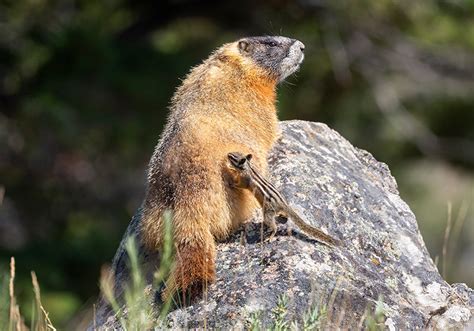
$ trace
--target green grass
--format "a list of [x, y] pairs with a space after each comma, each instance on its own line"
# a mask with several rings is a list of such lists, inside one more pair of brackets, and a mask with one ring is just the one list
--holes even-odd
[[[328, 308], [327, 304], [320, 303], [310, 306], [303, 315], [301, 319], [293, 318], [288, 318], [289, 309], [288, 311], [289, 298], [285, 295], [280, 295], [276, 305], [271, 311], [271, 318], [270, 325], [263, 325], [263, 316], [266, 311], [257, 311], [250, 314], [249, 319], [249, 330], [254, 331], [270, 330], [273, 331], [294, 331], [298, 330], [309, 331], [314, 331], [336, 329], [354, 329], [353, 324], [357, 325], [356, 330], [360, 330], [377, 331], [386, 329], [384, 323], [386, 318], [382, 299], [378, 300], [373, 309], [367, 308], [362, 317], [358, 320], [349, 320], [351, 327], [342, 325], [345, 314], [345, 305], [335, 308], [333, 300], [329, 299], [327, 303], [333, 306]], [[333, 310], [337, 312], [333, 320], [328, 314], [328, 309]], [[335, 297], [335, 290], [330, 298]]]
[[365, 321], [365, 325], [367, 330], [372, 331], [384, 330], [385, 328], [384, 323], [386, 318], [385, 316], [385, 312], [383, 306], [383, 302], [381, 298], [379, 298], [373, 311], [369, 311], [364, 315], [366, 316]]
[[[169, 311], [171, 304], [171, 299], [165, 302], [157, 314], [154, 307], [151, 303], [153, 295], [147, 294], [147, 286], [143, 272], [140, 267], [141, 263], [134, 237], [129, 237], [126, 242], [126, 250], [129, 257], [129, 265], [131, 277], [130, 283], [125, 286], [123, 298], [124, 305], [118, 304], [121, 300], [114, 295], [112, 278], [105, 276], [101, 277], [101, 290], [107, 300], [113, 309], [116, 319], [123, 330], [145, 330], [160, 326]], [[164, 282], [167, 278], [171, 268], [174, 253], [173, 246], [173, 239], [172, 218], [170, 212], [165, 212], [163, 216], [163, 220], [165, 224], [165, 229], [160, 266], [154, 274], [153, 289]]]

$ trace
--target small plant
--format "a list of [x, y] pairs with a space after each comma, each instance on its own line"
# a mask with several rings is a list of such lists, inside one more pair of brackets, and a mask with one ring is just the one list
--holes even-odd
[[262, 320], [261, 322], [262, 316], [262, 311], [258, 311], [250, 314], [250, 323], [249, 330], [252, 331], [258, 331], [262, 330]]
[[288, 306], [289, 298], [285, 294], [278, 297], [277, 305], [271, 310], [272, 316], [272, 325], [269, 327], [264, 327], [262, 315], [263, 315], [263, 311], [251, 312], [249, 320], [250, 324], [248, 329], [252, 331], [269, 330], [278, 331], [301, 330], [305, 331], [322, 330], [324, 329], [324, 324], [327, 318], [327, 309], [325, 305], [314, 305], [303, 314], [303, 317], [301, 321], [295, 320], [289, 321], [287, 317], [288, 313]]
[[325, 305], [315, 305], [306, 311], [303, 316], [301, 325], [297, 320], [291, 321], [291, 330], [299, 331], [300, 330], [306, 331], [321, 330], [323, 329], [323, 325], [326, 319], [327, 315], [327, 310]]
[[[171, 299], [163, 303], [159, 314], [155, 314], [153, 305], [150, 304], [152, 300], [149, 295], [146, 295], [147, 286], [143, 272], [140, 266], [141, 264], [136, 242], [134, 237], [128, 237], [125, 246], [129, 259], [130, 279], [130, 283], [125, 285], [123, 296], [122, 298], [117, 298], [114, 292], [114, 283], [112, 275], [105, 272], [101, 278], [101, 291], [115, 313], [115, 317], [123, 330], [142, 330], [151, 329], [161, 322], [166, 316], [171, 305]], [[165, 231], [163, 239], [160, 267], [154, 274], [153, 288], [157, 288], [157, 286], [165, 281], [169, 273], [172, 264], [173, 256], [172, 218], [171, 212], [167, 211], [163, 215], [163, 219]]]
[[281, 295], [278, 299], [277, 306], [271, 311], [273, 312], [274, 324], [272, 328], [272, 330], [278, 331], [282, 331], [289, 330], [288, 323], [286, 319], [286, 317], [288, 309], [288, 297], [285, 295]]
[[314, 307], [304, 314], [303, 319], [303, 324], [302, 329], [305, 330], [320, 330], [327, 316], [327, 310], [325, 305], [321, 305], [323, 306], [316, 306]]
[[370, 331], [376, 331], [383, 330], [385, 329], [384, 324], [386, 318], [385, 317], [385, 310], [384, 310], [382, 298], [378, 298], [380, 299], [376, 302], [375, 310], [371, 313], [367, 314], [367, 316], [365, 320], [366, 329]]
[[149, 329], [153, 322], [151, 318], [152, 313], [148, 299], [145, 295], [145, 290], [146, 284], [140, 266], [138, 254], [134, 237], [127, 238], [125, 247], [129, 258], [130, 278], [130, 283], [125, 286], [123, 297], [124, 303], [122, 306], [118, 303], [120, 299], [115, 298], [113, 290], [113, 284], [110, 277], [108, 282], [101, 282], [101, 287], [106, 298], [110, 303], [122, 328], [126, 330], [132, 330]]

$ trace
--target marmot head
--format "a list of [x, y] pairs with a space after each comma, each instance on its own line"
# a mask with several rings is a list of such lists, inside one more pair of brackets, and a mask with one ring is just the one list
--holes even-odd
[[298, 40], [280, 36], [261, 36], [257, 37], [248, 37], [240, 39], [236, 42], [236, 46], [240, 54], [250, 59], [267, 74], [272, 78], [280, 82], [293, 73], [297, 71], [304, 58], [304, 44]]

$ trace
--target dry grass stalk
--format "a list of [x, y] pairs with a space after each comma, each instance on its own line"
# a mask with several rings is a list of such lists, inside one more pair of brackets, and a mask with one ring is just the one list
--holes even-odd
[[32, 271], [31, 273], [34, 295], [35, 293], [35, 307], [37, 314], [38, 318], [36, 326], [33, 330], [44, 331], [56, 331], [56, 329], [53, 325], [49, 317], [49, 315], [44, 308], [41, 302], [41, 298], [39, 284], [35, 272]]
[[14, 291], [15, 269], [15, 261], [14, 257], [11, 257], [10, 268], [9, 292], [10, 301], [9, 318], [9, 330], [20, 331], [28, 330], [20, 313], [19, 307], [16, 303], [16, 300]]

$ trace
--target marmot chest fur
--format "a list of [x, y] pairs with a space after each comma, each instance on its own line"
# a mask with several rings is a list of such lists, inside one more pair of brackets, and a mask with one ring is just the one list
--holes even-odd
[[303, 60], [304, 45], [299, 41], [284, 37], [255, 37], [245, 38], [222, 46], [200, 65], [192, 69], [172, 98], [169, 119], [149, 164], [147, 192], [143, 206], [144, 214], [141, 227], [141, 233], [145, 246], [152, 250], [159, 250], [162, 243], [163, 229], [162, 215], [165, 210], [171, 210], [175, 244], [177, 252], [172, 272], [166, 284], [165, 296], [171, 295], [177, 290], [185, 291], [200, 288], [202, 283], [213, 281], [215, 273], [215, 240], [225, 238], [244, 221], [248, 219], [256, 206], [255, 198], [248, 192], [234, 189], [227, 185], [225, 164], [229, 151], [253, 155], [253, 164], [265, 174], [267, 167], [267, 155], [277, 137], [278, 124], [275, 105], [277, 84], [296, 71]]

